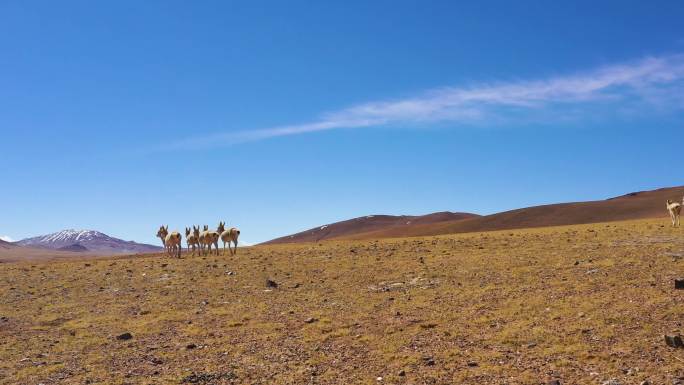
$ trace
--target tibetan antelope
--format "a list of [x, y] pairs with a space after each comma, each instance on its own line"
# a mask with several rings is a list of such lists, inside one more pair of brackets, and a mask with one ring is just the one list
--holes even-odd
[[[682, 203], [677, 202], [673, 202], [673, 201], [668, 199], [666, 202], [666, 206], [671, 218], [673, 228], [674, 227], [679, 226], [680, 222], [680, 215], [681, 211]], [[684, 200], [683, 198], [683, 202], [684, 204]]]
[[217, 256], [218, 254], [218, 240], [220, 236], [219, 232], [213, 231], [209, 231], [208, 226], [204, 225], [203, 231], [199, 235], [199, 241], [202, 254], [206, 246], [210, 255], [211, 253], [211, 247], [213, 243]]
[[186, 239], [188, 251], [192, 248], [192, 255], [195, 255], [196, 248], [200, 252], [199, 234], [200, 236], [199, 226], [194, 226], [193, 224], [192, 228], [185, 228]]
[[[224, 253], [225, 255], [226, 243], [228, 244], [228, 250], [231, 255], [236, 254], [238, 242], [238, 238], [240, 234], [240, 230], [234, 227], [225, 230], [225, 222], [220, 222], [217, 231], [220, 235], [221, 240], [223, 241], [223, 245]], [[231, 250], [231, 242], [235, 243], [234, 244], [234, 250]]]
[[166, 226], [160, 226], [157, 235], [162, 241], [168, 255], [173, 257], [173, 254], [177, 254], [177, 257], [180, 258], [182, 245], [181, 244], [181, 234], [175, 231], [169, 232], [168, 229], [168, 225]]

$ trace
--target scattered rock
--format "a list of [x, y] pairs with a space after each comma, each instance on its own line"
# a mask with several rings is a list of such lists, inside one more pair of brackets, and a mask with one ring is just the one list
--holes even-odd
[[470, 367], [476, 367], [480, 365], [477, 362], [471, 361], [467, 363], [467, 366]]
[[270, 279], [267, 279], [266, 282], [266, 286], [270, 288], [277, 288], [278, 286], [278, 284], [274, 281]]
[[684, 289], [684, 279], [675, 279], [674, 282], [675, 289]]
[[425, 365], [429, 366], [433, 366], [435, 365], [435, 361], [433, 357], [425, 356], [427, 357], [423, 357], [423, 361]]
[[681, 336], [679, 335], [671, 336], [665, 335], [664, 337], [666, 345], [675, 348], [684, 348], [684, 341], [683, 341]]
[[561, 381], [557, 379], [554, 379], [549, 381], [548, 380], [547, 385], [562, 385]]
[[195, 349], [197, 346], [197, 345], [193, 343], [189, 343], [191, 344], [186, 345], [186, 349], [191, 350], [191, 349]]
[[650, 385], [650, 382], [647, 380], [645, 380], [641, 382], [640, 385]]
[[194, 373], [188, 376], [184, 377], [181, 381], [182, 384], [188, 383], [197, 384], [211, 384], [216, 383], [222, 380], [231, 380], [237, 377], [234, 373], [230, 372], [224, 373], [204, 373], [196, 374]]
[[128, 332], [121, 334], [116, 337], [117, 340], [129, 340], [133, 338], [132, 334]]
[[310, 317], [308, 318], [303, 322], [308, 323], [313, 323], [319, 320], [317, 320], [317, 319], [313, 317]]
[[406, 373], [405, 370], [401, 370], [398, 372], [398, 376], [403, 377], [407, 374]]
[[614, 379], [609, 379], [611, 380], [607, 380], [603, 382], [602, 381], [602, 385], [623, 385], [618, 381], [620, 380]]

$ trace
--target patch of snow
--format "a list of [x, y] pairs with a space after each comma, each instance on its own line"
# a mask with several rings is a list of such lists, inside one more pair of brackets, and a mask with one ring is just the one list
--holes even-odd
[[14, 241], [11, 237], [7, 235], [2, 235], [4, 236], [0, 236], [0, 240], [7, 242], [14, 242]]
[[58, 232], [49, 234], [38, 238], [35, 242], [45, 243], [70, 242], [74, 242], [91, 240], [99, 238], [110, 238], [104, 234], [97, 231], [89, 230], [80, 230], [68, 229]]
[[328, 227], [328, 225], [324, 225], [320, 227], [320, 230], [322, 230]]

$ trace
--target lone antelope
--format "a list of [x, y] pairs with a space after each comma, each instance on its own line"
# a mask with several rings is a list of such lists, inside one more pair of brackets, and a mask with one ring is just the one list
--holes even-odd
[[160, 226], [157, 235], [162, 241], [168, 255], [173, 257], [173, 254], [177, 253], [177, 257], [180, 258], [182, 245], [181, 244], [181, 234], [175, 231], [169, 233], [168, 226]]
[[[682, 205], [682, 203], [676, 202], [674, 202], [668, 199], [666, 202], [666, 206], [671, 218], [673, 228], [674, 227], [679, 226], [680, 222], [680, 216]], [[684, 200], [683, 198], [683, 202], [684, 204]]]
[[[228, 244], [228, 250], [231, 255], [236, 254], [238, 242], [238, 238], [240, 234], [240, 230], [234, 227], [225, 230], [225, 222], [220, 222], [217, 231], [220, 233], [220, 237], [223, 242], [224, 253], [225, 255], [226, 243]], [[234, 244], [234, 250], [231, 250], [231, 242], [235, 243]]]
[[199, 234], [199, 238], [200, 247], [203, 254], [205, 245], [208, 249], [209, 254], [211, 254], [211, 247], [213, 243], [217, 256], [218, 254], [218, 240], [220, 236], [219, 232], [213, 231], [209, 231], [208, 225], [204, 225], [203, 231]]
[[186, 239], [188, 250], [192, 249], [192, 255], [195, 255], [196, 248], [200, 252], [199, 234], [200, 236], [199, 226], [194, 226], [193, 224], [192, 228], [185, 228]]

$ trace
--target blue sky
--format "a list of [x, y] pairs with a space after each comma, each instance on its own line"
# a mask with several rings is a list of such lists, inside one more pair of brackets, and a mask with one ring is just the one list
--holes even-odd
[[68, 228], [95, 229], [126, 239], [155, 243], [156, 228], [163, 223], [179, 229], [189, 224], [217, 224], [220, 219], [241, 228], [244, 241], [254, 243], [326, 223], [368, 214], [422, 214], [442, 210], [490, 213], [526, 206], [565, 201], [600, 199], [632, 191], [683, 184], [681, 135], [684, 123], [684, 2], [609, 1], [601, 2], [430, 2], [408, 1], [282, 2], [166, 1], [162, 2], [6, 1], [0, 3], [0, 119], [2, 176], [0, 234], [15, 240]]

